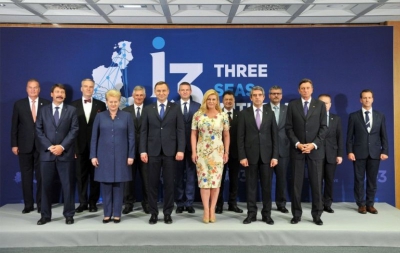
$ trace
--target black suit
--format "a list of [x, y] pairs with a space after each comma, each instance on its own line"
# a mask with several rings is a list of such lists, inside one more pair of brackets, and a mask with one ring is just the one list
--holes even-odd
[[[289, 103], [287, 112], [286, 125], [286, 132], [290, 142], [290, 156], [292, 160], [292, 196], [291, 203], [292, 213], [294, 217], [302, 217], [301, 197], [305, 165], [307, 165], [312, 194], [312, 207], [311, 214], [314, 219], [319, 219], [323, 211], [322, 197], [321, 193], [322, 181], [323, 160], [325, 155], [324, 146], [324, 139], [327, 131], [326, 118], [327, 114], [325, 104], [317, 99], [311, 99], [307, 115], [304, 115], [302, 99], [297, 99]], [[308, 154], [303, 154], [296, 146], [297, 143], [303, 144], [310, 143], [314, 143], [318, 148], [313, 150]]]
[[227, 170], [229, 170], [229, 193], [228, 206], [236, 206], [237, 204], [238, 187], [239, 181], [240, 161], [239, 163], [238, 155], [237, 134], [238, 118], [239, 112], [234, 109], [231, 115], [229, 134], [230, 134], [229, 157], [228, 163], [224, 165], [219, 195], [218, 197], [217, 206], [222, 209], [224, 202], [223, 198], [224, 188], [224, 184]]
[[[388, 143], [385, 119], [385, 115], [372, 109], [372, 125], [369, 133], [367, 130], [362, 110], [359, 110], [350, 114], [348, 124], [346, 145], [347, 147], [347, 153], [354, 153], [355, 157], [354, 167], [355, 177], [354, 193], [356, 202], [358, 206], [373, 206], [377, 187], [376, 180], [380, 162], [380, 155], [383, 154], [388, 155]], [[364, 198], [364, 183], [365, 173], [367, 178], [366, 197], [366, 201]]]
[[[125, 182], [124, 191], [124, 202], [126, 206], [128, 205], [133, 207], [133, 205], [136, 199], [135, 188], [136, 174], [138, 170], [140, 174], [142, 186], [142, 206], [148, 206], [148, 177], [147, 164], [142, 162], [140, 158], [139, 148], [140, 138], [140, 132], [142, 117], [138, 118], [137, 115], [137, 110], [135, 110], [135, 106], [134, 104], [130, 106], [123, 109], [123, 111], [127, 111], [131, 114], [135, 128], [135, 141], [136, 145], [135, 150], [135, 156], [136, 158], [133, 165], [131, 166], [132, 170], [132, 181]], [[144, 106], [143, 103], [140, 107], [140, 112], [142, 115]]]
[[[47, 105], [42, 108], [41, 112], [38, 116], [36, 123], [36, 132], [40, 145], [40, 156], [42, 176], [42, 203], [41, 214], [42, 218], [46, 218], [51, 219], [51, 196], [54, 177], [58, 173], [62, 185], [64, 200], [64, 209], [63, 213], [64, 217], [72, 217], [75, 213], [75, 203], [74, 199], [75, 193], [75, 170], [74, 166], [75, 158], [75, 138], [77, 137], [79, 128], [78, 121], [76, 114], [76, 109], [72, 106], [67, 105], [64, 102], [58, 124], [56, 125], [53, 114], [52, 104]], [[64, 149], [61, 155], [57, 156], [54, 155], [47, 149], [53, 145], [61, 145]]]
[[[100, 196], [100, 184], [94, 180], [94, 168], [89, 157], [90, 155], [90, 145], [92, 133], [93, 123], [97, 113], [107, 110], [105, 103], [99, 100], [92, 98], [92, 108], [90, 114], [89, 120], [87, 123], [82, 98], [72, 102], [70, 105], [75, 106], [79, 125], [79, 131], [75, 143], [75, 150], [77, 158], [76, 165], [76, 174], [79, 199], [80, 204], [87, 206], [89, 204], [95, 206]], [[88, 195], [88, 185], [90, 185], [89, 198]]]
[[[33, 178], [34, 174], [37, 181], [36, 203], [39, 209], [41, 205], [41, 185], [40, 164], [38, 146], [39, 144], [36, 138], [35, 127], [35, 123], [33, 120], [29, 97], [16, 101], [13, 108], [11, 135], [11, 147], [18, 147], [18, 156], [20, 167], [24, 202], [25, 208], [32, 209], [34, 208], [33, 186]], [[49, 104], [50, 101], [39, 97], [35, 104], [38, 114], [43, 106]]]
[[247, 158], [249, 167], [245, 168], [246, 182], [246, 189], [248, 216], [256, 217], [257, 213], [257, 207], [256, 203], [258, 184], [258, 174], [261, 182], [263, 208], [261, 213], [263, 217], [271, 217], [271, 192], [272, 168], [270, 167], [271, 159], [278, 159], [278, 131], [274, 113], [264, 110], [263, 109], [260, 129], [257, 128], [253, 106], [252, 106], [242, 111], [239, 115], [238, 126], [238, 136], [238, 154], [239, 160]]
[[[287, 106], [283, 104], [279, 104], [279, 122], [277, 123], [279, 139], [279, 152], [278, 165], [274, 167], [275, 177], [276, 175], [276, 181], [275, 200], [277, 208], [282, 208], [286, 206], [286, 194], [287, 180], [286, 180], [289, 161], [289, 157], [290, 143], [288, 138], [286, 134], [285, 127], [287, 111]], [[271, 107], [270, 103], [264, 105], [265, 110], [275, 113]]]
[[140, 139], [140, 146], [139, 150], [140, 154], [147, 153], [148, 157], [148, 187], [149, 207], [151, 215], [158, 215], [157, 199], [158, 193], [158, 186], [162, 168], [163, 172], [164, 202], [164, 206], [163, 211], [164, 215], [171, 215], [174, 205], [174, 183], [176, 162], [175, 157], [177, 152], [185, 152], [185, 134], [183, 116], [179, 105], [174, 103], [168, 102], [166, 106], [163, 119], [161, 119], [158, 111], [157, 102], [147, 106], [143, 109]]
[[337, 165], [336, 157], [343, 157], [343, 141], [341, 121], [340, 117], [334, 114], [329, 113], [329, 124], [327, 133], [325, 139], [324, 143], [325, 149], [325, 155], [323, 175], [324, 187], [323, 202], [325, 207], [331, 207], [333, 199], [333, 185], [334, 177]]

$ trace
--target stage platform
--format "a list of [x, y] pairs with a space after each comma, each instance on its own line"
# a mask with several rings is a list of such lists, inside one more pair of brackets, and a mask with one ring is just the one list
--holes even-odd
[[[123, 215], [121, 223], [117, 224], [112, 223], [102, 224], [103, 212], [100, 204], [99, 212], [91, 213], [86, 211], [75, 216], [75, 224], [66, 226], [62, 213], [62, 205], [53, 205], [53, 217], [50, 223], [41, 226], [35, 225], [40, 216], [36, 211], [26, 214], [22, 214], [23, 204], [8, 204], [0, 208], [0, 248], [25, 247], [92, 246], [167, 245], [189, 245], [196, 246], [200, 245], [239, 246], [249, 245], [258, 246], [268, 245], [301, 246], [362, 246], [385, 247], [400, 247], [400, 210], [385, 203], [378, 203], [374, 204], [380, 214], [375, 215], [368, 213], [364, 215], [357, 213], [357, 206], [353, 203], [334, 203], [332, 207], [336, 212], [332, 214], [324, 213], [321, 218], [324, 223], [323, 227], [313, 224], [310, 212], [310, 203], [303, 203], [303, 214], [302, 221], [295, 225], [290, 224], [291, 214], [283, 214], [273, 209], [272, 215], [275, 225], [268, 225], [261, 221], [261, 214], [257, 217], [258, 221], [247, 225], [241, 224], [246, 215], [245, 202], [238, 205], [245, 210], [242, 215], [224, 210], [223, 214], [217, 214], [217, 222], [206, 224], [202, 223], [202, 210], [200, 203], [195, 204], [196, 213], [172, 214], [173, 224], [164, 224], [161, 210], [159, 217], [160, 221], [155, 225], [148, 225], [149, 216], [138, 208], [128, 215]], [[290, 203], [286, 206], [290, 211]]]

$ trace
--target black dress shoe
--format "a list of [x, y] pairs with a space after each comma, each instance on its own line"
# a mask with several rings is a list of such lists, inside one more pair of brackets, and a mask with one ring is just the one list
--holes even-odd
[[151, 213], [149, 212], [149, 208], [148, 204], [142, 204], [143, 212], [147, 214]]
[[93, 205], [89, 205], [89, 212], [97, 212], [98, 210], [97, 206], [95, 204]]
[[250, 224], [251, 222], [255, 222], [257, 220], [256, 217], [252, 216], [247, 216], [245, 220], [244, 219], [243, 224]]
[[69, 225], [74, 224], [74, 220], [73, 217], [66, 217], [65, 222], [68, 226]]
[[22, 210], [22, 214], [26, 214], [32, 212], [30, 211], [34, 211], [34, 208], [33, 207], [29, 208], [26, 208], [26, 207]]
[[189, 206], [185, 208], [188, 213], [195, 213], [195, 209], [191, 206]]
[[75, 210], [76, 213], [80, 213], [84, 211], [84, 210], [88, 210], [88, 206], [86, 205], [79, 205]]
[[184, 207], [182, 206], [180, 206], [176, 208], [176, 213], [182, 213], [184, 211]]
[[121, 218], [119, 216], [117, 220], [115, 216], [114, 218], [114, 223], [120, 223], [121, 222]]
[[133, 211], [133, 207], [130, 205], [125, 205], [125, 207], [122, 212], [122, 214], [128, 214]]
[[323, 225], [323, 223], [321, 219], [319, 218], [314, 218], [313, 221], [316, 225]]
[[102, 220], [103, 224], [106, 224], [110, 222], [111, 220], [111, 218], [105, 219], [105, 218]]
[[42, 217], [42, 218], [38, 220], [37, 225], [43, 225], [51, 221], [51, 219], [50, 218], [46, 218]]
[[238, 207], [239, 206], [233, 205], [231, 206], [229, 206], [228, 209], [230, 211], [232, 211], [236, 213], [243, 213], [243, 210]]
[[215, 212], [217, 214], [222, 214], [223, 212], [223, 207], [221, 206], [217, 206]]
[[262, 221], [267, 223], [269, 225], [274, 225], [274, 223], [273, 219], [269, 216], [264, 216], [262, 219]]
[[293, 217], [291, 220], [291, 224], [296, 224], [301, 221], [301, 218], [299, 217]]
[[289, 212], [287, 208], [285, 207], [278, 207], [277, 210], [283, 213], [288, 213]]
[[164, 223], [168, 224], [172, 224], [172, 220], [171, 215], [165, 215], [164, 218]]
[[330, 213], [334, 213], [334, 210], [330, 207], [324, 207], [323, 211], [324, 210], [326, 212]]
[[158, 216], [156, 214], [152, 214], [150, 220], [149, 219], [149, 224], [153, 224], [152, 225], [157, 223], [158, 221]]

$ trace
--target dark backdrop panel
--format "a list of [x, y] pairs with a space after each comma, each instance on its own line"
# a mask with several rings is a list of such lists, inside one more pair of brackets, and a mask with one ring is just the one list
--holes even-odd
[[[237, 29], [56, 29], [34, 28], [0, 28], [0, 85], [1, 139], [0, 204], [21, 202], [22, 196], [17, 158], [11, 153], [10, 142], [10, 123], [13, 103], [26, 95], [26, 81], [33, 77], [41, 81], [41, 96], [50, 98], [50, 86], [55, 83], [64, 83], [68, 86], [67, 103], [80, 97], [80, 81], [87, 77], [93, 77], [96, 82], [96, 96], [102, 98], [104, 90], [118, 86], [125, 97], [129, 97], [135, 85], [145, 85], [147, 93], [146, 104], [155, 100], [152, 96], [152, 85], [163, 78], [170, 86], [170, 99], [177, 99], [177, 85], [185, 77], [184, 70], [188, 68], [193, 77], [184, 79], [194, 84], [194, 97], [198, 100], [207, 89], [214, 88], [221, 94], [229, 88], [236, 93], [237, 109], [244, 109], [249, 103], [249, 89], [254, 85], [261, 85], [267, 90], [273, 85], [280, 85], [284, 92], [283, 103], [299, 97], [297, 90], [299, 80], [306, 77], [314, 81], [314, 98], [323, 93], [328, 93], [333, 97], [331, 113], [337, 113], [342, 119], [344, 132], [346, 132], [348, 114], [360, 109], [359, 93], [362, 89], [369, 88], [373, 90], [375, 100], [373, 108], [385, 113], [390, 145], [389, 160], [381, 163], [378, 183], [377, 201], [394, 204], [393, 115], [393, 32], [391, 27], [347, 28]], [[335, 182], [335, 201], [353, 201], [353, 165], [345, 158], [343, 164], [338, 167]], [[226, 65], [231, 69], [236, 67], [251, 69], [239, 76], [231, 71], [226, 75], [223, 68], [219, 77], [217, 65]], [[244, 200], [244, 184], [241, 183], [239, 197]], [[244, 181], [244, 173], [241, 173], [240, 182]], [[256, 70], [261, 67], [261, 74]]]

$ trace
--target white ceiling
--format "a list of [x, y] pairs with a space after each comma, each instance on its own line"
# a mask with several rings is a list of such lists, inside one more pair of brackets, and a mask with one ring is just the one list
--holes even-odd
[[[0, 23], [66, 24], [342, 24], [381, 23], [387, 21], [400, 21], [400, 0], [265, 0], [0, 0]], [[125, 5], [138, 5], [134, 9]]]

